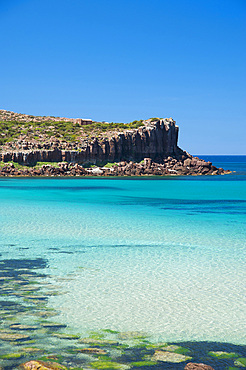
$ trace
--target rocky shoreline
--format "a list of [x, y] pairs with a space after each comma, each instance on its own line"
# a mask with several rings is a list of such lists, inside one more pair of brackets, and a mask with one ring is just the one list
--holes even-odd
[[231, 171], [213, 166], [211, 162], [207, 162], [199, 158], [190, 156], [191, 157], [185, 157], [179, 160], [170, 156], [161, 163], [154, 162], [151, 158], [144, 158], [144, 160], [138, 163], [131, 161], [127, 162], [123, 161], [116, 163], [108, 163], [103, 166], [98, 166], [84, 167], [76, 163], [60, 162], [53, 164], [44, 164], [39, 167], [40, 168], [24, 166], [23, 167], [17, 166], [13, 163], [4, 163], [0, 169], [0, 176], [4, 177], [8, 176], [13, 177], [40, 177], [67, 176], [71, 177], [98, 176], [108, 177], [141, 176], [181, 176], [188, 175], [192, 176], [205, 175], [220, 175], [232, 173]]

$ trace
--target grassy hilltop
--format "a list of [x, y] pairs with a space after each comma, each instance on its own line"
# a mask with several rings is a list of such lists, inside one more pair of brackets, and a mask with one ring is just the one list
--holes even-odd
[[71, 142], [75, 142], [81, 139], [89, 139], [95, 137], [102, 138], [117, 133], [117, 132], [132, 129], [136, 129], [143, 125], [143, 120], [135, 121], [128, 123], [110, 123], [93, 121], [89, 124], [82, 125], [78, 123], [75, 123], [73, 119], [59, 120], [59, 117], [38, 117], [18, 114], [11, 112], [13, 114], [6, 114], [6, 111], [0, 111], [0, 145], [10, 142], [20, 137], [40, 141], [45, 141], [52, 137], [55, 137], [62, 141]]

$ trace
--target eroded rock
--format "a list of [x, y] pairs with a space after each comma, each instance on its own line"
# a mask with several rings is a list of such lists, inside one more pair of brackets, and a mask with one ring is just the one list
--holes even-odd
[[100, 348], [95, 348], [89, 347], [91, 348], [76, 349], [77, 352], [85, 353], [90, 354], [104, 355], [108, 354], [106, 353], [108, 352]]
[[24, 334], [10, 333], [5, 332], [1, 332], [0, 335], [0, 340], [12, 342], [21, 341], [25, 341], [30, 339], [30, 336]]
[[202, 363], [189, 363], [185, 366], [184, 370], [213, 370], [215, 369], [210, 366]]
[[66, 367], [55, 362], [47, 362], [39, 361], [31, 360], [33, 361], [29, 361], [20, 365], [20, 368], [24, 370], [67, 370], [67, 368]]
[[191, 359], [192, 357], [180, 354], [173, 352], [166, 351], [162, 350], [156, 350], [154, 354], [151, 359], [153, 361], [160, 361], [165, 362], [178, 363], [186, 361]]

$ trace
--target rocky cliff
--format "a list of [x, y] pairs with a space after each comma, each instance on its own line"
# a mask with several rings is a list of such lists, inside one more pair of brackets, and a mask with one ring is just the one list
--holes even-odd
[[47, 117], [36, 117], [16, 114], [0, 110], [0, 176], [106, 176], [130, 176], [153, 175], [188, 175], [223, 174], [229, 172], [217, 168], [210, 163], [192, 156], [178, 147], [178, 127], [172, 118], [154, 118], [143, 121], [135, 121], [129, 124], [117, 124], [78, 119], [62, 119], [58, 117]]
[[0, 154], [0, 159], [4, 162], [12, 161], [17, 163], [31, 165], [37, 162], [58, 162], [63, 161], [83, 164], [88, 163], [116, 162], [123, 161], [140, 161], [147, 157], [157, 161], [161, 161], [168, 156], [176, 156], [183, 152], [177, 147], [178, 135], [178, 127], [173, 119], [163, 119], [152, 121], [151, 120], [143, 121], [143, 125], [137, 129], [127, 130], [122, 130], [116, 134], [101, 138], [94, 137], [90, 140], [87, 138], [82, 140], [74, 146], [70, 144], [53, 137], [48, 143], [41, 143], [37, 140], [31, 140], [26, 139], [13, 141], [3, 145]]

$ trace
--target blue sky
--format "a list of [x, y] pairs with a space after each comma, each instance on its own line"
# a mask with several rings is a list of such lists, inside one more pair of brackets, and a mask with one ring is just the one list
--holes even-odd
[[97, 120], [123, 122], [154, 117], [173, 117], [180, 128], [179, 145], [192, 154], [245, 154], [246, 124], [246, 0], [59, 0], [0, 0], [0, 108], [28, 114], [90, 118]]

